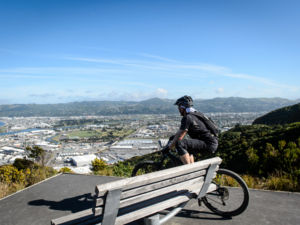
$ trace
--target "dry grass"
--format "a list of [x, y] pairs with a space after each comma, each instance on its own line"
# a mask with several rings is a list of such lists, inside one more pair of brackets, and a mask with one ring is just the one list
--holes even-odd
[[24, 184], [17, 183], [9, 184], [11, 185], [4, 183], [1, 182], [0, 185], [0, 199], [11, 194], [16, 192], [25, 188]]
[[260, 189], [270, 190], [283, 191], [293, 191], [298, 192], [300, 191], [300, 187], [298, 183], [294, 180], [285, 175], [281, 174], [274, 174], [272, 175], [271, 175], [267, 178], [263, 178], [253, 177], [249, 175], [243, 175], [242, 177], [247, 184], [249, 188]]

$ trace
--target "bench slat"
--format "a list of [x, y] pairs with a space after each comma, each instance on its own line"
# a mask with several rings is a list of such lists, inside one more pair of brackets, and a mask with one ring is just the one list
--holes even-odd
[[202, 177], [201, 177], [182, 183], [173, 185], [162, 189], [156, 190], [151, 192], [136, 196], [132, 198], [126, 199], [121, 201], [121, 207], [125, 207], [143, 201], [163, 195], [169, 193], [173, 191], [179, 191], [186, 190], [190, 192], [195, 192], [195, 190], [199, 189], [200, 186], [201, 188], [204, 182], [204, 178]]
[[163, 188], [168, 186], [177, 184], [194, 178], [203, 176], [206, 172], [205, 170], [201, 170], [203, 171], [198, 171], [194, 173], [184, 175], [184, 176], [175, 177], [170, 179], [148, 185], [145, 185], [132, 190], [127, 191], [123, 192], [124, 194], [124, 198], [126, 198], [137, 195], [145, 193], [150, 192], [153, 190], [155, 190]]
[[66, 216], [61, 217], [56, 219], [53, 219], [51, 222], [52, 225], [65, 225], [74, 224], [78, 223], [79, 224], [84, 221], [88, 220], [92, 218], [94, 218], [94, 214], [92, 209], [88, 209], [79, 212], [70, 214]]
[[146, 208], [140, 209], [130, 213], [117, 217], [115, 225], [120, 225], [128, 223], [138, 219], [143, 218], [163, 210], [174, 206], [184, 202], [188, 201], [192, 198], [191, 194], [187, 193], [180, 196], [178, 196], [174, 198], [169, 199], [163, 202], [159, 202], [158, 204], [154, 204]]
[[[180, 191], [175, 191], [166, 193], [168, 194], [161, 195], [155, 198], [153, 198], [143, 201], [137, 202], [136, 204], [130, 205], [127, 207], [120, 208], [118, 212], [118, 216], [129, 213], [129, 212], [144, 208], [145, 208], [153, 204], [155, 204], [159, 202], [162, 202], [168, 199], [173, 198], [177, 196], [179, 196], [188, 192], [187, 190], [182, 190]], [[101, 208], [95, 208], [94, 211], [94, 215], [98, 216], [99, 215], [103, 215], [103, 207], [99, 207]]]
[[[144, 201], [163, 195], [164, 195], [173, 191], [179, 191], [186, 190], [190, 192], [196, 192], [194, 191], [200, 188], [198, 187], [202, 187], [204, 180], [203, 176], [180, 184], [173, 185], [162, 189], [157, 190], [130, 198], [123, 200], [120, 201], [120, 208], [121, 208]], [[103, 206], [103, 202], [101, 202], [95, 207], [98, 207]]]
[[[119, 216], [116, 219], [115, 225], [119, 225], [128, 223], [150, 215], [156, 213], [174, 206], [184, 202], [188, 201], [192, 198], [192, 194], [187, 192], [182, 193], [182, 192], [177, 196], [173, 197], [164, 201], [160, 201], [159, 203], [148, 205], [150, 206], [144, 207], [138, 207], [134, 209], [136, 210], [129, 210], [129, 212]], [[97, 209], [95, 210], [100, 210], [101, 212], [101, 209]], [[101, 225], [101, 223], [97, 224]]]
[[174, 177], [184, 174], [194, 172], [192, 171], [206, 169], [209, 165], [214, 164], [220, 164], [222, 159], [218, 157], [214, 157], [216, 158], [213, 158], [197, 162], [194, 163], [171, 168], [151, 173], [138, 176], [120, 180], [96, 186], [96, 195], [99, 197], [105, 195], [107, 190], [115, 189], [118, 188], [122, 188], [124, 192], [124, 190], [131, 189], [137, 186], [139, 186], [153, 182], [155, 182], [169, 178], [173, 176]]

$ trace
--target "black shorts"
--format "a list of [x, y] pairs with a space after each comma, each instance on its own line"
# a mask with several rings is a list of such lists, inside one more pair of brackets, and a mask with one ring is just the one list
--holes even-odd
[[184, 139], [182, 140], [177, 142], [176, 147], [178, 154], [181, 156], [187, 153], [194, 154], [199, 153], [197, 152], [210, 153], [215, 153], [216, 149], [217, 151], [218, 143], [217, 139], [216, 139], [211, 143], [207, 143], [201, 140], [197, 139]]

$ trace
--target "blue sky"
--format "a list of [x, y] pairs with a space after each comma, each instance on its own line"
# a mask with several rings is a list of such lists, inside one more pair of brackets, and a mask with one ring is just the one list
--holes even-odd
[[187, 93], [194, 98], [210, 99], [217, 97], [279, 97], [293, 99], [300, 99], [300, 13], [300, 2], [287, 0], [281, 1], [253, 0], [249, 1], [227, 0], [194, 1], [184, 0], [148, 1], [138, 0], [108, 1], [102, 0], [94, 1], [62, 0], [28, 1], [0, 0], [0, 104], [27, 103], [57, 103], [92, 100], [132, 100], [137, 101], [155, 97], [175, 99]]

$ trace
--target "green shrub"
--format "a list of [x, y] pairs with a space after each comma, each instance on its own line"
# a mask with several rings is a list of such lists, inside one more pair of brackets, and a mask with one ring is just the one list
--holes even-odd
[[133, 169], [134, 167], [134, 165], [130, 163], [126, 162], [121, 162], [117, 163], [117, 164], [113, 166], [113, 174], [114, 176], [125, 177], [130, 177]]
[[104, 170], [107, 166], [106, 162], [104, 160], [96, 158], [96, 159], [92, 161], [92, 171], [96, 172], [99, 171]]
[[28, 168], [33, 168], [34, 164], [35, 163], [30, 160], [20, 158], [16, 158], [13, 164], [14, 168], [15, 167], [19, 170], [24, 170]]
[[0, 167], [0, 182], [9, 184], [14, 183], [21, 183], [25, 181], [25, 173], [24, 175], [23, 171], [19, 171], [17, 168], [12, 165], [5, 165]]
[[64, 167], [62, 168], [57, 172], [62, 173], [74, 173], [71, 169], [67, 167]]

